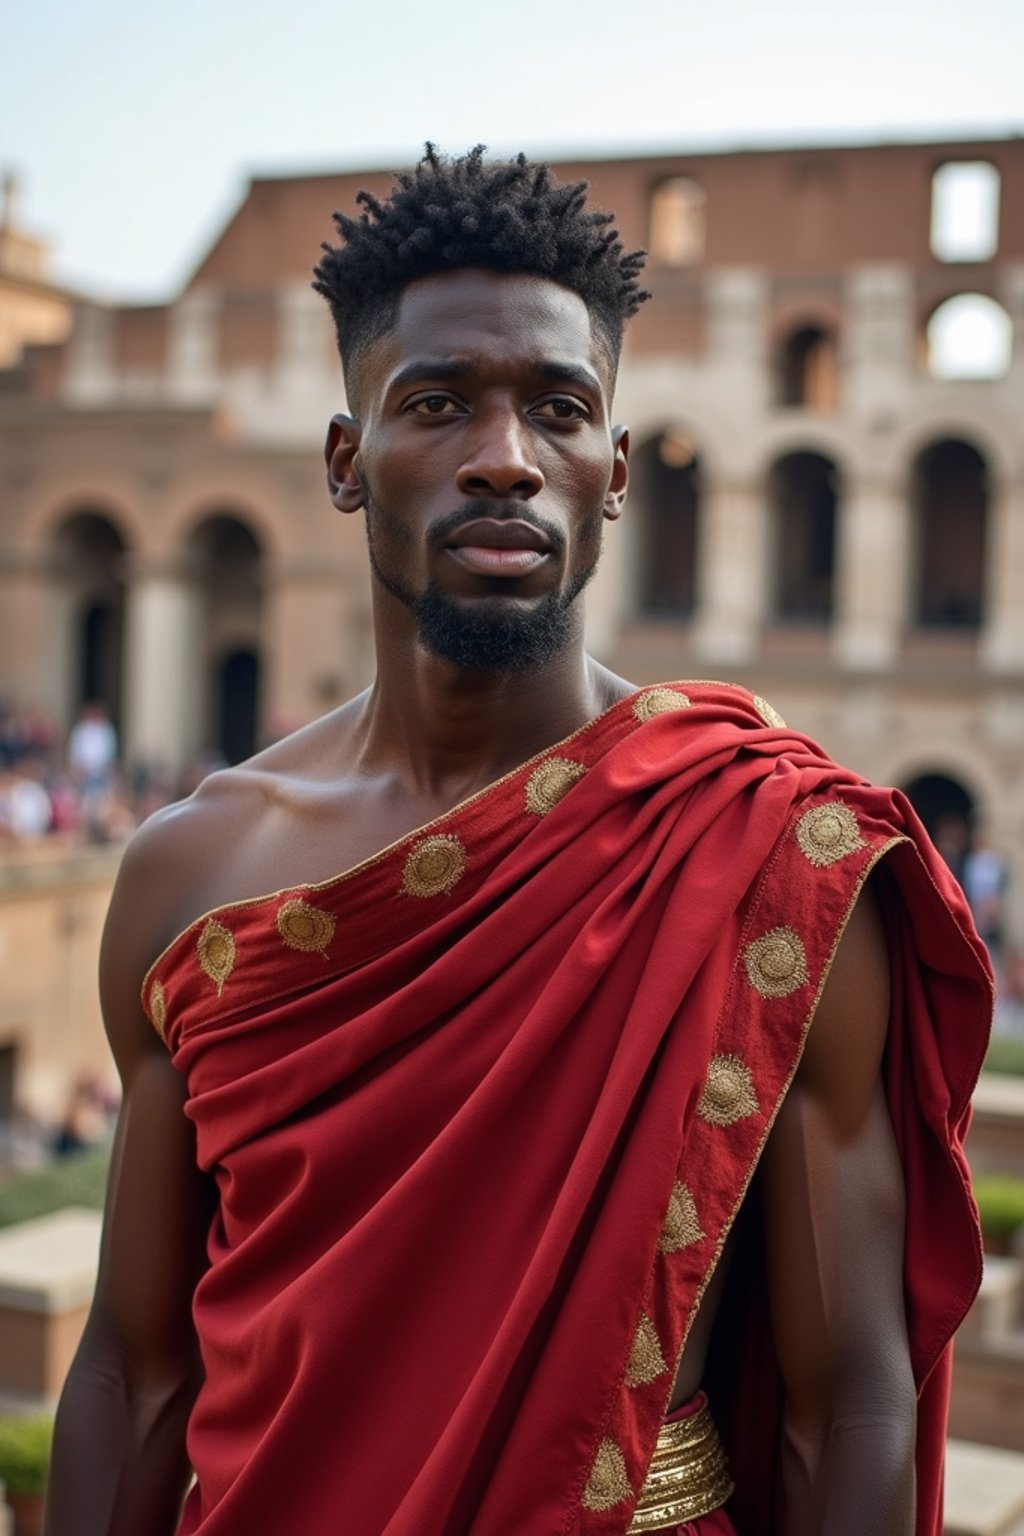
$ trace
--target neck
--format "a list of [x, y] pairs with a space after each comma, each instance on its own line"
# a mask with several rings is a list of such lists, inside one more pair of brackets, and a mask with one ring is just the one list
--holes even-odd
[[387, 595], [375, 604], [377, 679], [367, 695], [360, 728], [359, 760], [365, 772], [394, 771], [417, 795], [461, 799], [503, 776], [537, 753], [575, 731], [633, 690], [594, 660], [583, 650], [581, 618], [565, 647], [545, 663], [527, 672], [495, 673], [462, 669], [427, 653], [419, 643], [411, 617], [386, 611], [400, 606]]

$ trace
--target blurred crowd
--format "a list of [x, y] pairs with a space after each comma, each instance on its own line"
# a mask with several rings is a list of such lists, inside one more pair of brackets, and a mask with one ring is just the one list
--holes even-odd
[[52, 838], [100, 844], [122, 843], [151, 812], [191, 791], [204, 775], [223, 764], [211, 758], [196, 764], [180, 781], [157, 773], [138, 774], [130, 781], [122, 770], [116, 728], [101, 705], [85, 704], [65, 743], [47, 716], [38, 710], [9, 708], [0, 701], [0, 847]]
[[1010, 941], [1007, 924], [1010, 871], [1008, 860], [993, 842], [983, 825], [971, 826], [964, 817], [949, 815], [939, 819], [934, 831], [935, 844], [966, 896], [977, 929], [987, 947], [996, 977], [998, 1003], [996, 1024], [1024, 1032], [1024, 952]]

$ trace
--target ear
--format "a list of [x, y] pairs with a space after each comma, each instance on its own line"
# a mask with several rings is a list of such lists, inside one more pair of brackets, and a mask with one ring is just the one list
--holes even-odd
[[339, 412], [332, 417], [328, 427], [324, 450], [330, 499], [337, 509], [349, 513], [359, 511], [364, 503], [362, 484], [355, 461], [361, 438], [361, 424], [354, 418]]
[[625, 502], [628, 485], [629, 432], [625, 426], [615, 426], [612, 430], [612, 440], [614, 451], [614, 458], [612, 470], [604, 501], [604, 517], [609, 520], [614, 520], [621, 516]]

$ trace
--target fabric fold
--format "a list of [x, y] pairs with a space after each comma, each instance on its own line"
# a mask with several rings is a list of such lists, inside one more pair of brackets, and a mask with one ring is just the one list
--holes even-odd
[[[651, 1456], [687, 1331], [793, 1075], [838, 938], [867, 873], [880, 862], [896, 984], [887, 1084], [915, 1225], [908, 1233], [907, 1289], [915, 1370], [930, 1379], [977, 1282], [977, 1232], [959, 1143], [990, 1002], [983, 956], [960, 900], [904, 800], [836, 767], [813, 742], [766, 720], [746, 689], [688, 682], [642, 691], [461, 807], [339, 879], [216, 910], [177, 938], [146, 977], [143, 1002], [187, 1080], [200, 1161], [217, 1179], [221, 1199], [194, 1313], [208, 1375], [190, 1422], [189, 1449], [197, 1475], [181, 1536], [217, 1536], [242, 1529], [369, 1536], [440, 1536], [625, 1532]], [[961, 1244], [953, 1262], [936, 1267], [925, 1213], [932, 1188], [948, 1191]], [[752, 1491], [771, 1480], [756, 1458], [743, 1470]], [[940, 1450], [929, 1442], [921, 1475], [932, 1477]], [[724, 1426], [743, 1424], [742, 1387]], [[919, 1536], [937, 1532], [932, 1508]]]

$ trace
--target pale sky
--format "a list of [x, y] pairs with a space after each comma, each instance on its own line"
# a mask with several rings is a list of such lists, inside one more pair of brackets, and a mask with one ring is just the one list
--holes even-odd
[[58, 276], [97, 296], [146, 299], [171, 298], [238, 202], [251, 174], [408, 164], [429, 137], [455, 153], [483, 140], [497, 153], [602, 154], [636, 150], [997, 135], [1024, 131], [1024, 0], [702, 0], [520, 0], [513, 4], [442, 0], [429, 3], [226, 0], [0, 0], [0, 167], [19, 173], [21, 221], [54, 240]]

